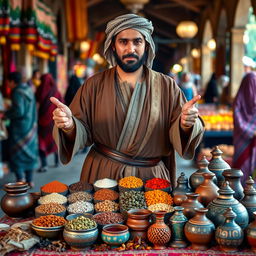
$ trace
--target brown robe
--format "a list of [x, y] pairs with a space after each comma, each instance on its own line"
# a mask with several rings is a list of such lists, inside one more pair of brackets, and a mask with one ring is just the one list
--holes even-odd
[[[74, 143], [68, 142], [63, 132], [55, 127], [54, 132], [54, 136], [59, 149], [60, 158], [63, 164], [68, 164], [77, 151], [96, 142], [117, 150], [128, 155], [146, 158], [164, 157], [168, 156], [170, 165], [167, 169], [162, 160], [155, 167], [132, 167], [109, 159], [91, 149], [84, 162], [80, 180], [86, 181], [92, 183], [98, 179], [107, 178], [112, 178], [117, 180], [125, 176], [133, 175], [145, 179], [154, 177], [165, 178], [171, 181], [172, 185], [176, 184], [176, 174], [175, 149], [184, 159], [189, 159], [193, 158], [195, 149], [201, 141], [204, 129], [203, 123], [199, 117], [188, 135], [184, 134], [180, 127], [180, 118], [182, 106], [187, 101], [179, 88], [172, 78], [144, 67], [145, 73], [145, 77], [144, 90], [133, 90], [140, 96], [129, 99], [128, 107], [121, 102], [128, 102], [120, 98], [120, 91], [115, 80], [116, 69], [115, 67], [99, 73], [88, 79], [85, 83], [78, 91], [70, 106], [76, 126], [76, 137]], [[127, 113], [134, 110], [138, 115], [130, 113], [129, 118]], [[129, 107], [130, 100], [133, 105]], [[129, 127], [130, 122], [134, 125]]]

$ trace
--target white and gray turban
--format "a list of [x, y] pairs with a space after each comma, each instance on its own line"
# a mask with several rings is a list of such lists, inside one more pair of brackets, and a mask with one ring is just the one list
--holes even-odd
[[152, 22], [143, 17], [133, 14], [127, 14], [116, 17], [113, 21], [108, 22], [105, 33], [106, 33], [106, 38], [104, 46], [104, 55], [106, 59], [111, 66], [115, 66], [116, 64], [115, 58], [113, 54], [113, 50], [111, 46], [112, 38], [120, 32], [126, 29], [132, 29], [136, 30], [142, 34], [145, 38], [145, 39], [149, 44], [148, 55], [147, 59], [146, 64], [147, 67], [151, 68], [153, 64], [153, 60], [155, 56], [155, 45], [152, 38], [151, 34], [153, 33], [153, 29]]

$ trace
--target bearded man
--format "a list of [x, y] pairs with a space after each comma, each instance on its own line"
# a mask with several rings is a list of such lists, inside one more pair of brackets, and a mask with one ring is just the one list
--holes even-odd
[[[92, 146], [84, 162], [80, 180], [92, 183], [99, 179], [106, 178], [119, 179], [126, 176], [136, 176], [145, 180], [155, 177], [168, 179], [174, 187], [176, 180], [175, 150], [184, 158], [189, 159], [193, 157], [195, 149], [200, 142], [204, 131], [203, 123], [198, 116], [198, 111], [194, 104], [200, 99], [199, 95], [188, 102], [173, 79], [163, 74], [156, 72], [151, 69], [155, 53], [155, 47], [151, 35], [153, 31], [152, 23], [148, 20], [134, 14], [127, 14], [118, 17], [108, 23], [106, 30], [106, 38], [104, 52], [106, 59], [112, 67], [89, 78], [78, 91], [69, 107], [54, 98], [50, 99], [57, 107], [53, 114], [55, 125], [54, 135], [59, 148], [60, 158], [64, 164], [69, 163], [76, 152], [86, 146]], [[168, 165], [163, 162], [163, 158], [169, 158]]]

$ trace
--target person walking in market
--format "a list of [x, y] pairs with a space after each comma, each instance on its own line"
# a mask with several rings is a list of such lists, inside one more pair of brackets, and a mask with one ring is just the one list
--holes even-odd
[[26, 82], [22, 82], [22, 76], [20, 72], [13, 72], [9, 74], [7, 79], [9, 88], [11, 89], [11, 97], [12, 105], [5, 113], [5, 117], [9, 119], [10, 121], [8, 144], [9, 148], [9, 160], [10, 170], [15, 173], [17, 181], [25, 181], [32, 187], [34, 186], [33, 179], [33, 170], [38, 167], [38, 147], [37, 124], [37, 117], [36, 102], [34, 94], [30, 86]]
[[69, 107], [54, 98], [50, 99], [57, 107], [53, 114], [53, 118], [55, 122], [54, 137], [59, 149], [60, 159], [65, 164], [69, 163], [76, 152], [85, 146], [92, 146], [85, 160], [81, 174], [80, 180], [92, 183], [97, 180], [107, 177], [118, 180], [123, 177], [132, 175], [144, 179], [149, 179], [155, 177], [168, 179], [174, 187], [176, 180], [175, 151], [188, 160], [193, 158], [195, 149], [202, 139], [204, 128], [203, 122], [199, 117], [195, 104], [200, 99], [199, 95], [187, 102], [179, 87], [172, 78], [163, 74], [156, 72], [151, 69], [155, 53], [155, 47], [152, 37], [153, 27], [151, 21], [134, 14], [127, 14], [118, 17], [108, 23], [106, 29], [106, 39], [104, 47], [105, 58], [112, 67], [91, 77], [81, 86]]
[[241, 169], [244, 175], [241, 180], [244, 185], [249, 176], [253, 176], [254, 180], [256, 180], [256, 98], [255, 94], [256, 90], [256, 72], [251, 72], [246, 74], [242, 80], [241, 84], [234, 101], [233, 107], [234, 127], [233, 138], [234, 148], [233, 167]]

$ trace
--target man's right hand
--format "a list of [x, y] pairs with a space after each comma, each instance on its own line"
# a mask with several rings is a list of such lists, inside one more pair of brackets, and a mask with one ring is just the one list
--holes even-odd
[[56, 98], [55, 97], [51, 97], [50, 100], [57, 108], [53, 111], [53, 119], [55, 123], [56, 126], [61, 129], [67, 130], [71, 130], [73, 129], [75, 125], [72, 117], [72, 113], [70, 109], [66, 105], [61, 102]]

